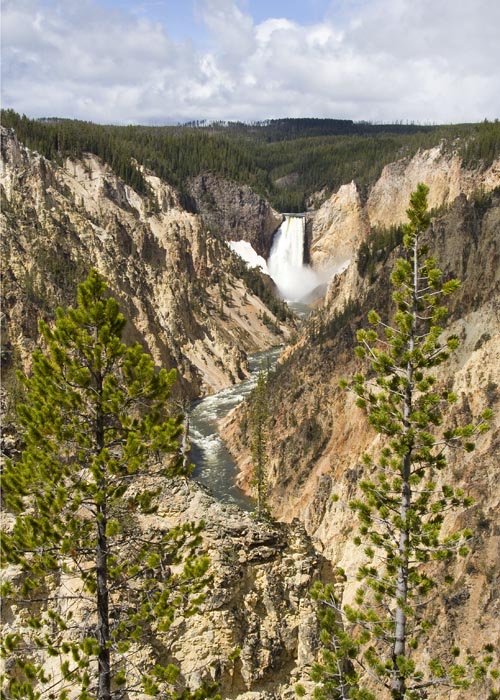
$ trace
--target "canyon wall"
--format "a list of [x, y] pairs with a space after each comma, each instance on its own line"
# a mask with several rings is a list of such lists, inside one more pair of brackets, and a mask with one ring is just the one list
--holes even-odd
[[11, 131], [2, 129], [2, 250], [4, 265], [3, 297], [4, 359], [6, 363], [26, 365], [38, 339], [37, 322], [40, 317], [51, 319], [56, 305], [74, 302], [77, 283], [81, 281], [90, 267], [95, 267], [105, 278], [129, 322], [126, 328], [126, 339], [140, 340], [160, 366], [179, 368], [181, 393], [191, 397], [213, 392], [243, 378], [247, 373], [246, 355], [282, 342], [289, 332], [241, 278], [241, 262], [218, 235], [211, 233], [200, 217], [185, 210], [176, 191], [151, 173], [143, 172], [150, 189], [149, 196], [139, 195], [93, 155], [56, 164], [25, 148]]
[[441, 147], [420, 151], [413, 158], [405, 158], [385, 166], [380, 177], [370, 189], [365, 200], [354, 182], [341, 186], [312, 216], [312, 230], [310, 238], [310, 262], [315, 269], [328, 271], [333, 274], [343, 270], [348, 263], [354, 260], [359, 246], [372, 229], [386, 229], [400, 225], [405, 220], [410, 196], [419, 182], [425, 182], [430, 188], [428, 201], [430, 209], [435, 210], [449, 207], [459, 195], [464, 194], [468, 197], [489, 192], [500, 185], [500, 161], [496, 161], [486, 170], [465, 168], [459, 156], [448, 153]]
[[258, 195], [248, 186], [228, 180], [212, 174], [202, 174], [190, 180], [188, 186], [189, 191], [208, 228], [215, 230], [226, 240], [236, 241], [243, 240], [248, 241], [259, 255], [267, 259], [271, 247], [273, 235], [282, 223], [283, 217], [271, 207], [267, 201]]
[[[497, 484], [500, 472], [500, 171], [498, 162], [486, 172], [461, 172], [455, 160], [445, 162], [433, 152], [415, 159], [388, 166], [363, 205], [353, 183], [343, 187], [317, 212], [313, 224], [311, 258], [317, 266], [341, 266], [350, 260], [346, 270], [332, 279], [324, 305], [313, 313], [294, 346], [286, 351], [269, 384], [268, 469], [272, 514], [284, 521], [300, 518], [323, 556], [346, 571], [344, 602], [351, 602], [357, 585], [355, 575], [364, 553], [353, 544], [357, 523], [347, 503], [361, 495], [359, 484], [364, 472], [361, 456], [366, 452], [376, 455], [382, 444], [380, 436], [371, 429], [363, 413], [355, 406], [355, 397], [339, 388], [339, 381], [364, 368], [354, 354], [356, 330], [366, 324], [366, 313], [374, 307], [385, 320], [389, 319], [391, 304], [390, 272], [398, 253], [394, 243], [372, 252], [370, 273], [357, 261], [359, 246], [374, 225], [388, 227], [400, 224], [417, 181], [429, 179], [433, 166], [440, 169], [431, 176], [430, 204], [441, 209], [433, 219], [425, 239], [447, 278], [456, 276], [463, 282], [459, 291], [449, 299], [450, 318], [447, 330], [460, 336], [461, 346], [437, 372], [440, 383], [458, 395], [458, 403], [445, 420], [446, 425], [467, 424], [487, 406], [495, 412], [490, 430], [477, 439], [476, 450], [468, 455], [452, 450], [448, 465], [439, 482], [463, 488], [476, 502], [465, 512], [448, 515], [444, 523], [444, 535], [466, 526], [474, 531], [470, 554], [436, 573], [440, 582], [447, 573], [455, 581], [450, 588], [442, 587], [431, 604], [431, 617], [437, 621], [429, 643], [439, 655], [453, 640], [477, 653], [483, 644], [500, 640], [500, 555], [500, 500]], [[248, 406], [228, 417], [223, 430], [228, 444], [240, 463], [242, 485], [247, 486], [251, 468]], [[487, 696], [486, 686], [474, 690], [449, 692], [450, 700]], [[443, 183], [438, 196], [431, 190]], [[461, 193], [451, 185], [461, 182]]]

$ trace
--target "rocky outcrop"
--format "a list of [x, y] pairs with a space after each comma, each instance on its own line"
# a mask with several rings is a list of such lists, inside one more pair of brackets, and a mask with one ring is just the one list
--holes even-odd
[[191, 179], [189, 183], [189, 191], [196, 204], [197, 211], [201, 214], [209, 229], [215, 231], [225, 239], [235, 241], [244, 240], [249, 242], [257, 253], [266, 259], [268, 258], [273, 236], [281, 224], [283, 217], [270, 206], [268, 202], [258, 195], [248, 186], [231, 181], [212, 174], [203, 174]]
[[[316, 618], [309, 591], [316, 577], [329, 575], [329, 565], [314, 549], [301, 524], [296, 521], [287, 526], [280, 524], [260, 523], [234, 506], [221, 505], [193, 483], [180, 483], [171, 491], [163, 516], [174, 523], [202, 518], [206, 522], [204, 545], [210, 557], [214, 577], [210, 593], [198, 616], [181, 622], [175, 631], [176, 638], [172, 651], [186, 680], [191, 683], [208, 675], [219, 682], [222, 698], [266, 700], [293, 697], [295, 682], [307, 680], [307, 671], [317, 655], [318, 637]], [[240, 650], [237, 660], [230, 663], [229, 658], [236, 648]]]
[[51, 318], [57, 304], [67, 305], [74, 302], [76, 285], [92, 266], [101, 272], [129, 321], [126, 330], [127, 340], [140, 340], [161, 367], [178, 367], [183, 394], [191, 397], [213, 392], [244, 377], [246, 373], [246, 355], [282, 342], [286, 329], [266, 306], [239, 277], [239, 262], [220, 237], [209, 231], [200, 217], [184, 210], [177, 191], [150, 173], [143, 173], [150, 189], [149, 196], [142, 196], [125, 184], [93, 154], [58, 165], [31, 152], [18, 142], [14, 132], [2, 129], [2, 251], [4, 267], [3, 295], [4, 359], [26, 365], [38, 339], [37, 322], [40, 317]]
[[[313, 603], [308, 593], [318, 576], [329, 577], [329, 569], [325, 560], [315, 552], [310, 539], [298, 521], [288, 525], [259, 522], [234, 506], [223, 506], [196, 484], [184, 479], [162, 479], [162, 485], [156, 495], [157, 513], [137, 517], [135, 525], [147, 531], [163, 531], [189, 523], [205, 521], [202, 548], [211, 560], [208, 575], [210, 583], [197, 613], [186, 617], [179, 614], [154, 651], [141, 643], [134, 648], [134, 664], [140, 669], [141, 659], [157, 654], [160, 646], [163, 664], [173, 663], [181, 670], [176, 687], [196, 689], [205, 681], [217, 683], [222, 698], [236, 700], [289, 700], [294, 697], [294, 683], [301, 682], [309, 686], [307, 672], [318, 653], [318, 631]], [[21, 632], [26, 621], [17, 608], [4, 601], [2, 618], [3, 634]], [[75, 598], [79, 593], [79, 577], [69, 580], [63, 577], [54, 579], [45, 594], [66, 601], [69, 585]], [[95, 612], [87, 596], [83, 596], [77, 605], [70, 599], [74, 618], [90, 624]], [[59, 659], [38, 656], [53, 683], [59, 676]], [[5, 577], [16, 577], [15, 566], [3, 572]], [[35, 602], [30, 609], [31, 615], [38, 612]], [[54, 587], [61, 584], [61, 593]]]
[[342, 186], [326, 200], [314, 215], [310, 245], [310, 261], [315, 270], [329, 272], [331, 276], [343, 270], [355, 257], [359, 246], [372, 229], [382, 229], [397, 226], [405, 221], [410, 196], [420, 181], [430, 186], [429, 199], [429, 208], [436, 210], [449, 207], [459, 195], [464, 194], [469, 198], [474, 195], [488, 193], [500, 185], [500, 162], [496, 161], [486, 170], [464, 168], [458, 155], [448, 154], [441, 146], [429, 150], [420, 151], [413, 157], [400, 160], [385, 166], [380, 177], [371, 188], [366, 201], [362, 201], [359, 190], [354, 182]]

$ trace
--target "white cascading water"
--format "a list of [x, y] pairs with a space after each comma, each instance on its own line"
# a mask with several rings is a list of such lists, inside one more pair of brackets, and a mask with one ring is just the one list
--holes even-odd
[[303, 263], [305, 228], [305, 218], [300, 216], [285, 215], [285, 220], [275, 235], [267, 264], [270, 275], [285, 300], [290, 301], [299, 301], [305, 298], [320, 282], [315, 272]]

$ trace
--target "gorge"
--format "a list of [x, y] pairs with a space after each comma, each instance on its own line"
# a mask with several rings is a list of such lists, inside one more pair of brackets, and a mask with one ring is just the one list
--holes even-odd
[[[438, 590], [431, 609], [438, 623], [428, 637], [437, 655], [445, 654], [450, 639], [477, 653], [483, 643], [500, 639], [499, 527], [500, 371], [500, 160], [468, 162], [449, 145], [434, 145], [389, 161], [367, 186], [348, 179], [324, 192], [318, 187], [307, 215], [281, 214], [249, 186], [210, 170], [187, 178], [182, 192], [145, 164], [138, 168], [148, 188], [143, 192], [127, 183], [98, 155], [88, 152], [50, 158], [25, 145], [12, 129], [3, 128], [1, 173], [4, 279], [2, 291], [3, 449], [6, 458], [17, 459], [21, 448], [13, 409], [20, 391], [14, 370], [29, 369], [32, 352], [40, 343], [37, 320], [53, 321], [55, 307], [73, 304], [75, 288], [91, 266], [100, 270], [128, 320], [123, 340], [140, 342], [159, 367], [177, 368], [178, 380], [171, 410], [192, 406], [190, 433], [196, 450], [205, 451], [208, 488], [228, 494], [221, 502], [193, 481], [181, 479], [162, 484], [158, 514], [144, 519], [144, 528], [154, 527], [158, 516], [172, 528], [181, 522], [205, 521], [203, 541], [211, 561], [211, 582], [206, 601], [195, 616], [175, 619], [165, 656], [180, 669], [179, 688], [196, 687], [203, 680], [217, 680], [223, 700], [290, 700], [299, 681], [313, 698], [314, 687], [309, 674], [320, 647], [315, 605], [308, 593], [316, 580], [334, 583], [347, 602], [353, 599], [362, 552], [353, 544], [356, 524], [346, 503], [360, 495], [362, 452], [376, 453], [380, 443], [350, 396], [339, 390], [338, 380], [361, 369], [354, 355], [355, 335], [373, 306], [386, 318], [391, 305], [389, 280], [409, 199], [418, 182], [428, 182], [433, 218], [425, 239], [447, 275], [461, 278], [462, 288], [450, 301], [450, 330], [462, 339], [460, 348], [440, 370], [438, 381], [457, 394], [458, 418], [466, 420], [487, 405], [495, 412], [491, 430], [478, 438], [476, 451], [459, 458], [451, 455], [448, 472], [438, 478], [464, 488], [476, 500], [472, 508], [445, 518], [445, 534], [467, 525], [473, 532], [469, 553], [450, 567], [451, 587]], [[252, 464], [249, 403], [241, 403], [256, 381], [243, 384], [260, 363], [260, 353], [282, 354], [268, 381], [267, 474], [273, 522], [259, 522], [249, 514], [247, 496], [239, 497], [216, 434], [221, 418], [215, 400], [226, 413], [220, 432], [239, 470], [238, 482], [248, 496]], [[327, 281], [322, 300], [316, 299], [310, 316], [300, 326], [275, 296], [301, 300]], [[438, 700], [468, 700], [488, 697], [491, 682], [481, 678], [473, 690], [448, 689]], [[18, 629], [21, 621], [15, 607], [4, 604], [3, 623], [7, 632]], [[230, 249], [240, 242], [238, 253], [252, 264], [265, 262], [271, 278], [247, 267]], [[337, 566], [344, 570], [347, 583], [335, 579]]]

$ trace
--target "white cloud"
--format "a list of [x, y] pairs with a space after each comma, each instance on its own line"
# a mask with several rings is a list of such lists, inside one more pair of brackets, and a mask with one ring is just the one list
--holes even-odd
[[198, 12], [210, 34], [219, 54], [224, 62], [232, 62], [244, 59], [254, 51], [255, 41], [254, 25], [251, 16], [243, 12], [241, 8], [232, 0], [199, 0], [197, 4]]
[[498, 72], [500, 53], [497, 30], [500, 25], [500, 4], [493, 0], [459, 3], [454, 0], [375, 0], [332, 4], [332, 10], [320, 24], [302, 25], [285, 18], [270, 18], [256, 25], [242, 0], [197, 0], [197, 12], [208, 33], [202, 44], [172, 41], [163, 25], [125, 12], [101, 8], [96, 0], [5, 0], [2, 4], [3, 104], [35, 116], [61, 115], [108, 122], [159, 122], [199, 118], [257, 119], [280, 116], [322, 116], [383, 120], [406, 119], [436, 122], [469, 121], [500, 117], [500, 94]]

